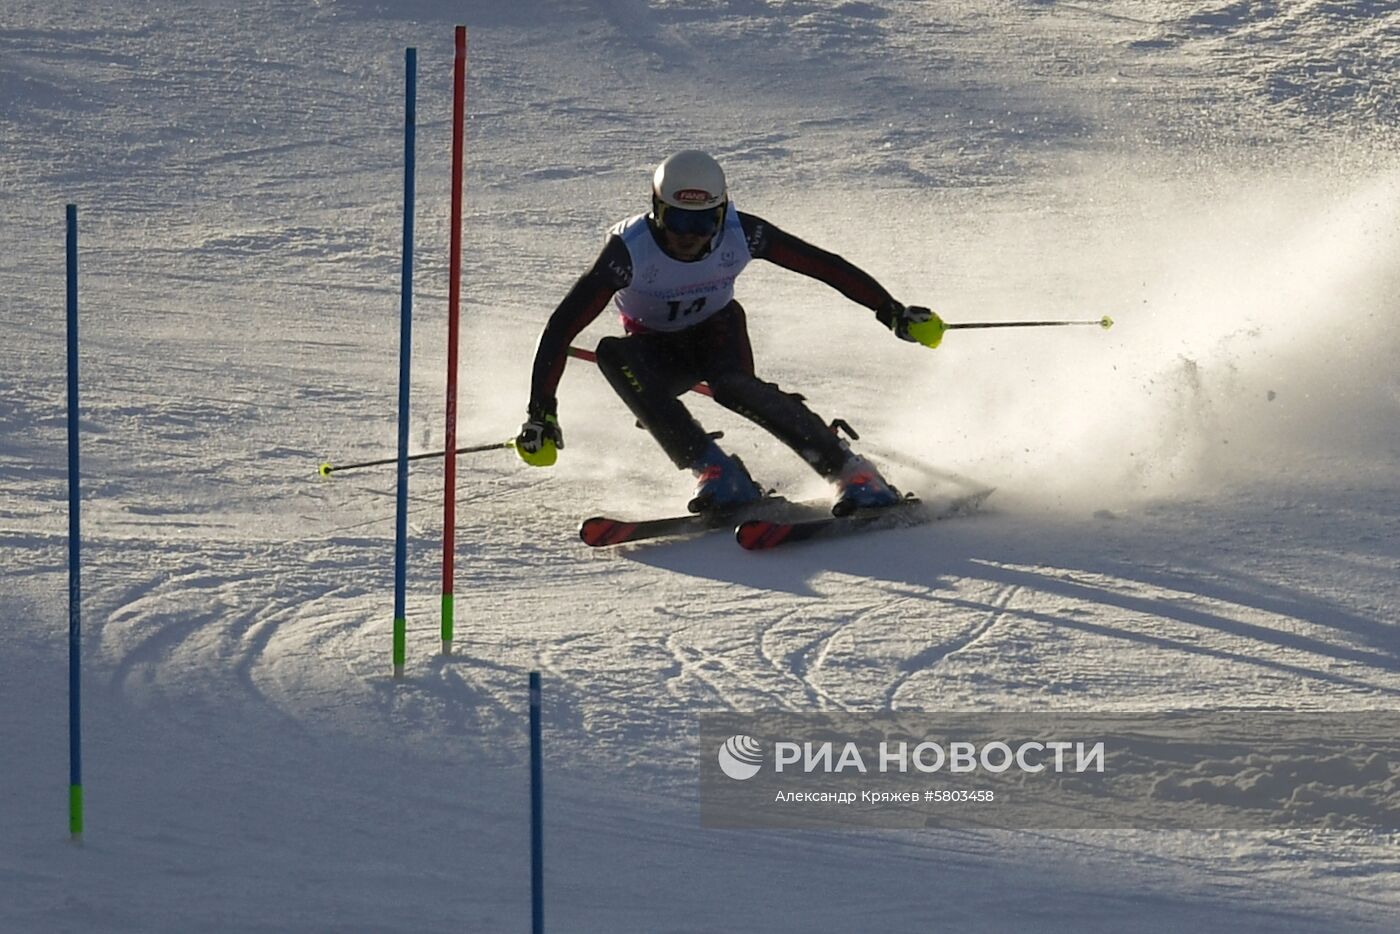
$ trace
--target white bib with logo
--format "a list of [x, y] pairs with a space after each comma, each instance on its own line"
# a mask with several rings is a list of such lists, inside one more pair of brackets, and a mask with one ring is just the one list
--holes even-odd
[[643, 213], [616, 224], [609, 233], [621, 238], [629, 252], [632, 263], [632, 279], [630, 285], [616, 293], [615, 301], [625, 324], [655, 331], [678, 331], [692, 326], [721, 310], [733, 300], [735, 279], [752, 258], [735, 208], [732, 203], [727, 208], [724, 223], [709, 253], [695, 262], [679, 261], [666, 254], [652, 234]]

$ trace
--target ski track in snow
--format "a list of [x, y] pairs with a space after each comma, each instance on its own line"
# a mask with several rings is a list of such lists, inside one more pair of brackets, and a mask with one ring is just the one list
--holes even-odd
[[[518, 930], [526, 910], [525, 672], [546, 680], [549, 910], [560, 931], [921, 930], [933, 923], [970, 930], [1390, 930], [1399, 907], [1394, 836], [1360, 832], [713, 833], [695, 826], [696, 716], [702, 711], [1393, 709], [1400, 698], [1400, 383], [1396, 383], [1398, 5], [1357, 0], [1044, 2], [531, 0], [511, 6], [343, 1], [104, 7], [11, 0], [0, 32], [0, 540], [5, 803], [0, 806], [0, 929], [20, 931]], [[441, 448], [451, 25], [465, 15], [471, 31], [461, 443], [507, 438], [521, 419], [537, 330], [614, 220], [643, 206], [647, 172], [665, 150], [698, 143], [721, 156], [741, 205], [844, 255], [952, 320], [1115, 314], [1112, 332], [951, 334], [935, 355], [894, 341], [837, 295], [778, 270], [755, 268], [742, 284], [760, 367], [827, 417], [847, 416], [900, 484], [922, 492], [986, 482], [999, 488], [979, 516], [750, 556], [723, 536], [597, 552], [580, 547], [572, 528], [593, 511], [650, 514], [685, 499], [689, 478], [673, 472], [591, 368], [572, 362], [560, 390], [568, 446], [554, 471], [530, 471], [502, 452], [459, 462], [456, 654], [437, 654], [442, 472], [415, 465], [409, 496], [409, 678], [389, 679], [394, 493], [392, 469], [318, 478], [315, 466], [386, 455], [395, 439], [403, 47], [421, 48], [412, 448]], [[61, 205], [80, 204], [89, 835], [85, 847], [62, 849], [65, 514]], [[800, 464], [734, 416], [698, 399], [691, 409], [768, 483], [811, 486]], [[578, 339], [588, 345], [615, 326], [602, 318]]]

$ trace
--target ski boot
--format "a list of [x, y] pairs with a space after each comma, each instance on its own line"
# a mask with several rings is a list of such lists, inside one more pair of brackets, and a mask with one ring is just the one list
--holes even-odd
[[832, 513], [837, 516], [846, 516], [860, 509], [884, 508], [899, 504], [903, 500], [900, 492], [886, 482], [877, 469], [865, 458], [852, 454], [846, 462], [836, 480], [837, 498], [832, 507]]
[[732, 510], [757, 501], [763, 496], [763, 491], [750, 476], [739, 458], [726, 454], [711, 440], [691, 468], [698, 480], [694, 496], [688, 504], [688, 510], [693, 513]]

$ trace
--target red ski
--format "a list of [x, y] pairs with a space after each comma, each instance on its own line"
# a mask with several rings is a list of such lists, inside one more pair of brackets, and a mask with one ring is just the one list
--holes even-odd
[[594, 547], [604, 547], [653, 539], [687, 537], [723, 528], [731, 528], [744, 520], [760, 518], [802, 518], [819, 516], [830, 507], [826, 502], [798, 502], [774, 495], [737, 510], [714, 511], [657, 518], [632, 520], [601, 516], [592, 517], [581, 522], [579, 533], [582, 542]]
[[935, 521], [967, 515], [977, 511], [993, 490], [989, 488], [959, 496], [941, 504], [927, 504], [913, 497], [907, 498], [897, 505], [875, 509], [859, 510], [848, 515], [784, 521], [767, 518], [754, 519], [740, 523], [735, 532], [737, 542], [747, 550], [769, 550], [786, 544], [875, 530], [915, 526]]

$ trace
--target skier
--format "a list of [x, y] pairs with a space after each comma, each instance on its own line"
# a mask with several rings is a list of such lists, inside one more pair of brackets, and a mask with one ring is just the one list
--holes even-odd
[[672, 154], [654, 170], [651, 211], [628, 218], [610, 229], [600, 255], [559, 304], [543, 331], [535, 354], [527, 418], [514, 444], [523, 461], [536, 466], [551, 466], [564, 445], [557, 414], [556, 393], [571, 342], [615, 298], [626, 336], [605, 336], [596, 347], [597, 363], [616, 392], [676, 464], [699, 478], [689, 511], [736, 510], [764, 496], [739, 458], [725, 453], [691, 415], [678, 397], [699, 381], [708, 383], [715, 401], [757, 423], [797, 452], [814, 470], [837, 486], [833, 513], [896, 505], [902, 497], [868, 460], [854, 453], [838, 434], [804, 404], [802, 397], [756, 377], [744, 308], [734, 298], [734, 280], [752, 259], [763, 259], [827, 283], [852, 300], [875, 311], [876, 318], [902, 339], [913, 341], [907, 327], [933, 317], [929, 309], [902, 305], [869, 275], [838, 256], [815, 247], [753, 215], [738, 211], [729, 198], [723, 169], [712, 157], [694, 149]]

